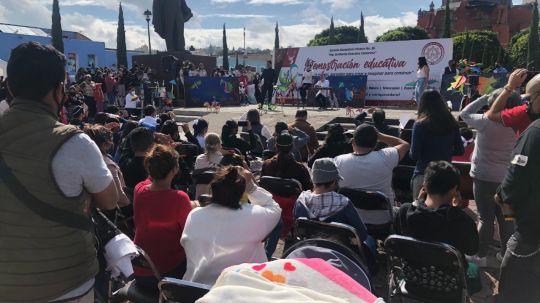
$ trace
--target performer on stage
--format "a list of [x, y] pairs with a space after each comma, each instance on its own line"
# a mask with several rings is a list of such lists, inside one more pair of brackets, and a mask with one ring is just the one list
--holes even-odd
[[300, 89], [301, 100], [302, 102], [302, 106], [305, 106], [307, 102], [307, 93], [312, 86], [313, 84], [313, 77], [312, 72], [310, 67], [308, 67], [304, 73], [302, 77], [302, 85]]
[[265, 101], [265, 99], [267, 100], [267, 104], [271, 104], [272, 100], [273, 92], [273, 88], [276, 83], [277, 79], [274, 69], [272, 67], [272, 61], [267, 61], [267, 68], [263, 70], [262, 77], [263, 81], [262, 90], [262, 95], [261, 102], [259, 105], [259, 109], [261, 109]]
[[319, 109], [326, 110], [327, 108], [329, 94], [329, 90], [327, 88], [329, 88], [330, 87], [329, 82], [324, 74], [321, 74], [320, 80], [315, 84], [316, 89], [317, 88], [326, 88], [327, 89], [323, 89], [319, 90], [316, 95], [316, 99], [319, 104]]

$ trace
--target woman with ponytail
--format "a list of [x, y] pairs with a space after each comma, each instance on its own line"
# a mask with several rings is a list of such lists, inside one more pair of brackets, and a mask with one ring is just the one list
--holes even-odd
[[[242, 263], [262, 263], [268, 260], [265, 251], [263, 242], [280, 221], [281, 209], [269, 192], [257, 186], [255, 179], [249, 171], [239, 166], [228, 166], [220, 170], [210, 185], [212, 193], [211, 203], [207, 206], [193, 210], [188, 217], [180, 242], [186, 253], [187, 263], [187, 268], [183, 279], [209, 285], [213, 285], [223, 269]], [[250, 203], [240, 203], [241, 199], [245, 192], [248, 196]]]
[[264, 176], [269, 176], [287, 179], [294, 179], [300, 182], [302, 186], [302, 190], [309, 190], [313, 189], [313, 186], [309, 172], [306, 166], [296, 161], [292, 152], [294, 145], [294, 139], [292, 135], [290, 135], [288, 131], [284, 131], [276, 137], [275, 144], [275, 149], [278, 153], [274, 157], [265, 161], [262, 168], [261, 175]]

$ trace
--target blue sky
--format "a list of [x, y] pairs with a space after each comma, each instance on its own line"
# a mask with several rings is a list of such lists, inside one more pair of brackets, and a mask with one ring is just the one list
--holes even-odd
[[[227, 23], [229, 47], [242, 47], [242, 28], [245, 27], [247, 32], [247, 46], [252, 47], [269, 48], [273, 45], [274, 25], [277, 20], [280, 26], [280, 39], [283, 46], [304, 46], [318, 32], [328, 26], [331, 15], [337, 25], [358, 25], [360, 12], [364, 12], [366, 23], [366, 32], [371, 41], [383, 32], [394, 27], [416, 24], [416, 15], [419, 8], [427, 9], [431, 0], [186, 0], [196, 16], [186, 26], [186, 44], [198, 47], [221, 44], [221, 28], [223, 23]], [[108, 47], [115, 47], [118, 1], [114, 0], [60, 0], [63, 28], [80, 32], [97, 41], [104, 41]], [[0, 0], [0, 22], [46, 27], [50, 27], [50, 12], [52, 0]], [[123, 0], [127, 34], [128, 48], [132, 49], [146, 44], [146, 22], [142, 14], [146, 8], [151, 8], [153, 0]], [[152, 33], [152, 43], [155, 48], [164, 49], [164, 43], [156, 34]], [[442, 0], [435, 0], [435, 5], [440, 7]], [[517, 5], [522, 2], [514, 0]]]

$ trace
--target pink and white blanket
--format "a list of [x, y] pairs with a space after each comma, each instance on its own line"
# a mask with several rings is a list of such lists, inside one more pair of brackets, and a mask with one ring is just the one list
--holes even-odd
[[321, 259], [283, 259], [260, 264], [243, 264], [227, 268], [223, 271], [211, 290], [207, 295], [197, 301], [197, 303], [204, 303], [233, 302], [237, 303], [250, 302], [266, 303], [285, 302], [316, 302], [343, 303], [347, 302], [370, 303], [379, 303], [384, 301], [374, 295], [347, 275]]

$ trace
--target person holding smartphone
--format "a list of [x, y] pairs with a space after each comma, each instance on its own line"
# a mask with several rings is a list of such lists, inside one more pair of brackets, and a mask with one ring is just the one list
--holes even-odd
[[[255, 135], [252, 130], [251, 124], [248, 120], [236, 122], [235, 120], [228, 120], [222, 128], [221, 138], [223, 147], [231, 149], [237, 149], [242, 155], [247, 156], [247, 152], [251, 150], [255, 147], [257, 143], [257, 139]], [[242, 126], [249, 136], [249, 142], [237, 136], [239, 126]]]

